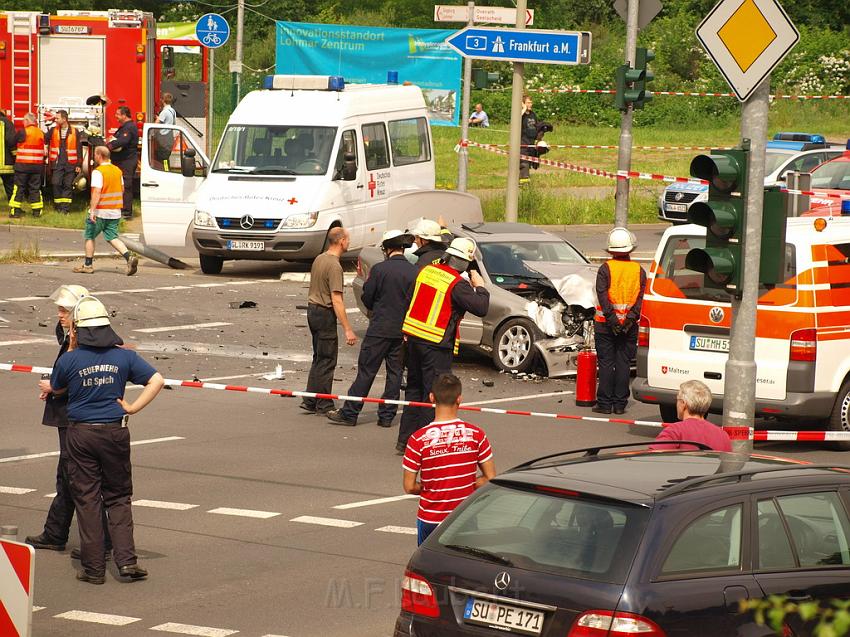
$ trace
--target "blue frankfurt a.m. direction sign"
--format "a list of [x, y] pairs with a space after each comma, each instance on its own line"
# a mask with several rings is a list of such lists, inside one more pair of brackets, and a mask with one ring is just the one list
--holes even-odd
[[590, 63], [591, 39], [591, 32], [578, 32], [470, 27], [457, 32], [445, 41], [465, 57], [493, 60], [535, 63], [576, 65]]
[[230, 32], [230, 28], [228, 22], [223, 16], [213, 13], [208, 13], [199, 18], [195, 30], [198, 41], [204, 46], [210, 48], [217, 48], [223, 46], [229, 38]]

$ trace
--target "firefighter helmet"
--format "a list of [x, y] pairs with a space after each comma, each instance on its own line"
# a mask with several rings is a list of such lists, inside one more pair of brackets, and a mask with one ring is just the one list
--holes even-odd
[[454, 239], [446, 250], [446, 254], [457, 257], [469, 262], [474, 260], [476, 245], [474, 241], [470, 239], [462, 237]]
[[608, 244], [607, 251], [610, 253], [629, 253], [635, 249], [637, 242], [634, 234], [626, 228], [620, 227], [616, 227], [609, 232], [608, 239]]
[[70, 284], [62, 285], [53, 292], [49, 298], [57, 305], [64, 308], [69, 311], [72, 311], [80, 300], [84, 297], [89, 296], [89, 291], [84, 287], [80, 285]]
[[110, 325], [108, 313], [104, 305], [96, 298], [92, 296], [85, 296], [75, 305], [73, 313], [73, 321], [77, 327], [94, 327]]

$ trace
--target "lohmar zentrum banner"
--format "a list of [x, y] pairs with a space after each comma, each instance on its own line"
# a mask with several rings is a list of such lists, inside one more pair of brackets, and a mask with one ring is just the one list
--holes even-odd
[[409, 81], [422, 89], [434, 125], [458, 125], [458, 114], [460, 98], [461, 57], [443, 42], [455, 32], [450, 30], [385, 28], [277, 21], [276, 70], [277, 74], [342, 75], [347, 83], [387, 83], [387, 71], [397, 71], [399, 82]]

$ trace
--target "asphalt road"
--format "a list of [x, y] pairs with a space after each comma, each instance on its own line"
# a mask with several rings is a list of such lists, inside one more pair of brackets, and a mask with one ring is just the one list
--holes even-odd
[[[135, 534], [141, 562], [152, 573], [147, 581], [122, 583], [111, 565], [105, 586], [92, 586], [74, 581], [75, 564], [67, 552], [38, 551], [36, 562], [34, 636], [150, 635], [152, 629], [167, 634], [315, 637], [337, 635], [372, 637], [390, 635], [399, 604], [399, 584], [407, 559], [415, 547], [415, 499], [402, 498], [400, 458], [393, 451], [397, 429], [378, 429], [374, 407], [368, 406], [357, 428], [336, 427], [298, 410], [297, 400], [258, 394], [180, 388], [164, 391], [144, 412], [132, 418]], [[306, 283], [279, 280], [282, 264], [229, 264], [222, 276], [208, 277], [195, 270], [175, 271], [145, 260], [136, 278], [125, 278], [121, 261], [96, 260], [98, 271], [82, 280], [69, 274], [70, 264], [0, 266], [0, 361], [50, 367], [55, 355], [55, 309], [46, 297], [61, 283], [82, 281], [114, 310], [113, 326], [168, 378], [213, 380], [252, 386], [303, 389], [311, 355], [305, 314]], [[0, 444], [0, 524], [17, 524], [21, 536], [40, 533], [54, 487], [56, 431], [41, 425], [35, 375], [0, 371], [3, 435]], [[479, 414], [468, 419], [483, 426], [492, 440], [497, 468], [504, 469], [536, 456], [578, 447], [649, 440], [658, 430], [612, 423]], [[484, 357], [465, 353], [455, 367], [465, 385], [464, 402], [487, 403], [495, 407], [590, 415], [589, 409], [575, 407], [572, 380], [519, 379], [497, 373]], [[810, 444], [759, 444], [758, 451], [818, 461], [841, 461], [845, 456]], [[357, 348], [342, 346], [335, 390], [345, 393], [354, 376]], [[626, 417], [657, 420], [655, 408], [634, 404]], [[347, 294], [356, 331], [362, 336], [367, 326]], [[284, 380], [263, 380], [279, 363], [284, 371]], [[245, 300], [255, 301], [256, 308], [232, 308]], [[74, 526], [68, 549], [79, 544]]]

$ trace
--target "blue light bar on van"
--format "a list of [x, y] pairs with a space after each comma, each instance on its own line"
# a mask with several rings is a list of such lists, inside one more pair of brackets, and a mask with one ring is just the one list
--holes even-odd
[[793, 132], [779, 132], [774, 135], [773, 139], [777, 141], [787, 141], [813, 143], [826, 143], [825, 137], [822, 135]]
[[343, 91], [345, 86], [344, 78], [341, 76], [332, 76], [328, 78], [328, 90], [333, 91]]
[[263, 88], [267, 90], [307, 90], [330, 91], [340, 91], [344, 90], [344, 80], [342, 76], [295, 75], [266, 75], [263, 81]]
[[846, 216], [850, 215], [850, 199], [843, 199], [841, 205], [841, 214], [842, 216]]
[[398, 84], [398, 71], [391, 70], [387, 72], [387, 84], [391, 84], [393, 85]]

